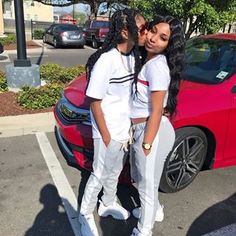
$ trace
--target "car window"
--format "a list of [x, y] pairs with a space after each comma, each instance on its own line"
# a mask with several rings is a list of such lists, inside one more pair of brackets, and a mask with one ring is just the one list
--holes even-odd
[[53, 29], [54, 26], [51, 26], [47, 29], [46, 30], [47, 33], [51, 33]]
[[69, 24], [67, 25], [60, 25], [56, 27], [56, 31], [62, 32], [65, 31], [72, 31], [80, 29], [75, 25]]
[[92, 26], [90, 27], [95, 28], [109, 28], [109, 22], [107, 21], [93, 21], [92, 24]]
[[219, 83], [226, 79], [233, 73], [236, 71], [236, 41], [208, 38], [202, 38], [198, 37], [200, 38], [189, 39], [186, 45], [185, 62], [184, 79], [197, 82], [214, 84]]

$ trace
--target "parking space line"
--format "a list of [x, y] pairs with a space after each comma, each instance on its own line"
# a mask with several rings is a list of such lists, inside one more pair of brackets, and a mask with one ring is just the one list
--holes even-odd
[[77, 200], [73, 191], [68, 181], [67, 177], [66, 177], [58, 160], [55, 153], [52, 148], [48, 139], [45, 133], [43, 132], [37, 132], [36, 135], [40, 148], [51, 175], [54, 182], [58, 191], [60, 197], [64, 206], [75, 236], [81, 236], [81, 234], [78, 220], [77, 209]]
[[[41, 56], [37, 55], [30, 55], [29, 53], [28, 58], [39, 58]], [[42, 57], [50, 57], [47, 55], [42, 55]]]

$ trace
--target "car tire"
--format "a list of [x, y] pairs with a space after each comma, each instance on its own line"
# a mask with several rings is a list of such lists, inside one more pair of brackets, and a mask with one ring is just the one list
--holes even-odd
[[58, 44], [56, 38], [53, 39], [53, 44], [54, 48], [58, 48]]
[[174, 145], [166, 160], [163, 171], [160, 183], [160, 190], [167, 193], [171, 193], [179, 191], [183, 189], [189, 185], [194, 179], [197, 175], [201, 169], [204, 163], [206, 157], [208, 146], [207, 138], [203, 131], [198, 128], [192, 127], [184, 127], [176, 130], [176, 137]]
[[95, 37], [92, 37], [92, 47], [95, 49], [99, 48], [98, 47], [98, 43]]

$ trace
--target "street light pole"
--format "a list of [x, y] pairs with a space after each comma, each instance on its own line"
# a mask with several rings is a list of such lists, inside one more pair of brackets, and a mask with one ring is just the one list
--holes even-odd
[[17, 58], [18, 59], [14, 60], [14, 63], [8, 64], [6, 66], [6, 76], [8, 88], [11, 91], [17, 91], [23, 87], [26, 86], [33, 87], [37, 87], [41, 85], [39, 66], [39, 65], [35, 64], [31, 64], [30, 60], [27, 59], [26, 51], [25, 28], [24, 21], [23, 0], [14, 0], [15, 14], [16, 29], [17, 43]]
[[16, 33], [17, 43], [17, 60], [14, 61], [14, 66], [19, 67], [27, 67], [31, 66], [31, 64], [30, 60], [27, 59], [26, 50], [25, 31], [24, 19], [23, 0], [14, 0], [15, 14]]
[[73, 3], [73, 24], [75, 24], [75, 20], [74, 22], [75, 18], [75, 7]]

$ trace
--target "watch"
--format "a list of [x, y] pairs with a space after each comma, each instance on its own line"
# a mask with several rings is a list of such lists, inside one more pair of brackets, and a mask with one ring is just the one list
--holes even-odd
[[150, 150], [152, 146], [152, 144], [146, 143], [142, 143], [142, 145], [143, 149], [148, 150]]

